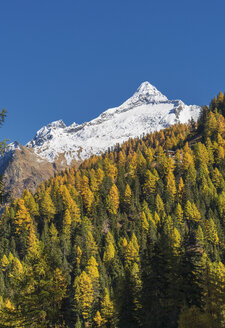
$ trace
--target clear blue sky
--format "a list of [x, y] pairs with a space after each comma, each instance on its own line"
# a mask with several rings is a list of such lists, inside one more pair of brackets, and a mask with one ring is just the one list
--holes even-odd
[[142, 0], [137, 1], [127, 0], [88, 0], [40, 0], [36, 1], [26, 0], [0, 1], [0, 108], [7, 108], [8, 114], [6, 122], [0, 131], [0, 138], [7, 137], [12, 141], [17, 140], [21, 143], [29, 141], [38, 129], [54, 120], [63, 119], [67, 125], [75, 121], [79, 123], [92, 119], [108, 108], [119, 105], [133, 93], [142, 81], [147, 80], [171, 99], [179, 98], [188, 104], [208, 104], [211, 98], [220, 91], [225, 91], [225, 1]]

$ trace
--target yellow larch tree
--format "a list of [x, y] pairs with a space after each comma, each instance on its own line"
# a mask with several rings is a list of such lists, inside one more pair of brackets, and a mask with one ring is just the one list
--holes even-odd
[[95, 170], [92, 168], [89, 173], [90, 188], [93, 193], [96, 193], [98, 189], [98, 184], [97, 182]]
[[132, 299], [134, 306], [134, 310], [137, 314], [142, 307], [141, 302], [141, 296], [142, 284], [140, 271], [139, 266], [137, 262], [134, 262], [132, 265], [130, 272], [130, 276], [131, 276], [133, 300]]
[[49, 191], [46, 190], [42, 195], [39, 205], [40, 209], [40, 214], [49, 221], [51, 221], [54, 217], [55, 213], [56, 215], [56, 210], [50, 195]]
[[36, 230], [34, 224], [32, 223], [29, 227], [28, 244], [28, 251], [34, 253], [32, 254], [37, 254], [39, 250], [39, 241], [37, 237]]
[[100, 168], [98, 168], [95, 172], [95, 176], [98, 189], [99, 189], [99, 188], [101, 185], [103, 181], [105, 175], [103, 170]]
[[6, 255], [4, 254], [1, 260], [2, 271], [5, 271], [7, 268], [10, 262]]
[[114, 164], [107, 158], [105, 158], [104, 163], [105, 174], [110, 177], [111, 177], [112, 181], [114, 182], [117, 176], [118, 172], [118, 170], [115, 164]]
[[178, 255], [180, 254], [181, 240], [181, 236], [179, 232], [176, 227], [172, 230], [172, 231], [170, 235], [170, 239], [172, 248], [174, 255]]
[[109, 193], [106, 198], [106, 205], [107, 209], [109, 212], [110, 213], [116, 215], [119, 207], [119, 192], [117, 186], [114, 184], [113, 184], [109, 192]]
[[219, 239], [216, 227], [214, 222], [210, 217], [210, 219], [205, 221], [205, 227], [206, 237], [209, 243], [213, 244], [214, 245], [218, 245], [219, 243]]
[[14, 218], [14, 222], [16, 226], [16, 232], [19, 234], [24, 229], [28, 231], [32, 222], [32, 220], [28, 210], [25, 206], [24, 201], [23, 199], [19, 199], [16, 203], [16, 213]]
[[90, 314], [91, 310], [94, 300], [94, 292], [93, 287], [92, 280], [89, 276], [84, 270], [80, 275], [75, 278], [74, 284], [75, 292], [74, 296], [76, 303], [77, 306], [84, 320], [86, 321], [90, 318]]
[[96, 284], [98, 282], [99, 278], [98, 264], [96, 260], [92, 255], [91, 257], [88, 261], [86, 268], [86, 271], [89, 276], [91, 279], [93, 284]]
[[221, 173], [218, 169], [219, 168], [215, 168], [212, 173], [212, 181], [215, 187], [217, 188], [223, 184], [221, 184], [222, 180], [224, 183], [223, 177]]
[[151, 149], [151, 148], [148, 147], [145, 151], [145, 156], [147, 163], [147, 165], [149, 168], [153, 160], [153, 153]]
[[103, 256], [103, 262], [108, 263], [109, 263], [114, 259], [115, 255], [115, 248], [112, 242], [110, 242], [106, 244]]
[[161, 220], [157, 212], [155, 210], [154, 217], [154, 221], [155, 225], [159, 224]]
[[125, 165], [126, 161], [126, 156], [124, 152], [125, 151], [120, 151], [118, 157], [118, 162], [120, 166], [121, 166]]
[[143, 191], [146, 198], [147, 200], [149, 194], [154, 194], [156, 190], [156, 184], [159, 178], [152, 173], [151, 171], [147, 170], [145, 177], [145, 182], [143, 186]]
[[86, 239], [85, 237], [86, 243], [86, 247], [88, 255], [93, 256], [95, 256], [98, 252], [98, 248], [95, 240], [91, 231], [88, 231], [86, 235]]
[[130, 152], [127, 158], [127, 167], [128, 165], [127, 169], [129, 174], [133, 179], [135, 177], [137, 166], [137, 156], [136, 152]]
[[73, 200], [71, 196], [69, 191], [65, 185], [61, 185], [59, 188], [59, 193], [62, 200], [63, 205], [63, 209], [64, 211], [68, 210], [70, 214], [71, 218], [71, 222], [79, 223], [80, 221], [80, 210], [75, 200]]
[[178, 188], [178, 192], [179, 200], [181, 201], [183, 196], [184, 190], [184, 183], [182, 178], [181, 176], [179, 181]]
[[111, 299], [110, 298], [109, 292], [107, 288], [105, 288], [104, 293], [103, 299], [102, 299], [100, 304], [101, 306], [101, 312], [104, 325], [105, 324], [110, 323], [114, 315], [114, 305]]
[[189, 220], [195, 221], [197, 222], [201, 220], [201, 215], [197, 208], [195, 204], [190, 202], [191, 201], [187, 201], [186, 205], [185, 206], [185, 211], [184, 211], [186, 219]]
[[80, 266], [82, 255], [82, 251], [80, 247], [78, 245], [76, 248], [76, 261], [78, 268]]
[[142, 228], [146, 231], [148, 231], [149, 227], [149, 223], [146, 217], [146, 216], [145, 212], [142, 212], [141, 215]]
[[93, 319], [97, 327], [102, 327], [103, 320], [99, 311], [97, 311]]
[[[132, 263], [136, 262], [138, 263], [140, 259], [139, 256], [139, 247], [136, 241], [136, 235], [134, 238], [133, 236], [133, 241], [131, 237], [131, 239], [127, 245], [124, 250], [125, 250], [124, 256], [125, 260], [125, 264], [126, 266], [130, 266]], [[134, 234], [132, 235], [134, 236]]]
[[180, 227], [183, 225], [184, 221], [184, 215], [183, 210], [180, 204], [181, 203], [178, 203], [175, 210], [175, 214], [176, 220]]
[[87, 211], [88, 212], [89, 212], [93, 203], [94, 199], [94, 195], [89, 186], [89, 180], [87, 176], [85, 174], [82, 178], [81, 182], [81, 186], [80, 186], [82, 198], [84, 205]]
[[103, 262], [110, 264], [111, 262], [114, 258], [116, 253], [115, 246], [115, 242], [113, 237], [109, 230], [108, 232], [105, 239], [105, 246], [103, 256]]
[[64, 238], [70, 238], [71, 228], [71, 221], [72, 223], [70, 212], [67, 208], [66, 210], [63, 217], [63, 225], [62, 230]]
[[131, 205], [132, 193], [131, 189], [129, 185], [130, 184], [127, 184], [125, 190], [123, 200], [124, 206], [125, 204], [126, 209], [129, 209], [130, 205]]
[[162, 199], [158, 193], [156, 196], [155, 202], [156, 210], [156, 211], [160, 216], [162, 218], [166, 217], [165, 216], [164, 204]]
[[169, 172], [166, 178], [166, 189], [169, 195], [172, 199], [174, 199], [176, 194], [176, 184], [174, 175], [172, 171], [169, 171]]
[[35, 200], [33, 196], [29, 190], [24, 190], [22, 197], [24, 201], [24, 203], [27, 209], [28, 209], [31, 216], [35, 216], [39, 215], [39, 210], [38, 205], [35, 201]]

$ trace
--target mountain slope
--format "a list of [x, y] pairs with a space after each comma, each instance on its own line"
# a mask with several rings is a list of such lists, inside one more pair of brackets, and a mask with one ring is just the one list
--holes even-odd
[[79, 125], [74, 123], [67, 127], [62, 120], [55, 121], [41, 128], [36, 134], [34, 138], [23, 147], [16, 143], [10, 144], [5, 156], [0, 162], [0, 172], [6, 175], [6, 184], [8, 188], [14, 187], [14, 194], [19, 195], [21, 190], [25, 188], [30, 188], [35, 191], [37, 184], [53, 175], [58, 170], [64, 169], [69, 165], [78, 165], [83, 160], [89, 157], [93, 154], [99, 154], [111, 147], [122, 143], [130, 138], [138, 137], [151, 132], [165, 128], [179, 122], [186, 123], [192, 119], [196, 121], [200, 115], [201, 108], [195, 105], [187, 106], [180, 100], [170, 100], [148, 82], [143, 82], [131, 98], [118, 107], [108, 109], [96, 118], [90, 121]]
[[[29, 188], [30, 190], [35, 191], [37, 187], [41, 182], [46, 180], [52, 177], [55, 173], [65, 169], [67, 167], [65, 159], [61, 154], [54, 163], [51, 163], [45, 159], [40, 158], [33, 150], [27, 147], [14, 143], [10, 147], [11, 149], [6, 153], [5, 157], [0, 159], [0, 174], [4, 174], [4, 178], [7, 191], [10, 189], [11, 194], [16, 197], [21, 195], [21, 192], [25, 189]], [[71, 163], [76, 166], [78, 164], [74, 161]]]
[[[119, 148], [83, 162], [77, 170], [71, 168], [42, 184], [34, 195], [27, 191], [3, 211], [0, 223], [0, 287], [1, 304], [0, 327], [61, 327], [150, 328], [224, 328], [225, 254], [225, 117], [220, 113], [225, 113], [224, 96], [216, 98], [215, 109], [205, 107], [199, 124], [192, 128], [188, 125], [178, 124], [155, 133], [126, 142]], [[195, 141], [191, 147], [187, 140]]]

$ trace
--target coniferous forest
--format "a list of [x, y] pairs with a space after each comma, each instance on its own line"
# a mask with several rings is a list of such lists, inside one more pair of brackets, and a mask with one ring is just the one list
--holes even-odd
[[50, 327], [81, 328], [85, 327], [124, 328], [220, 328], [225, 327], [225, 98], [222, 92], [211, 101], [210, 107], [204, 107], [198, 123], [192, 122], [186, 125], [178, 124], [164, 130], [118, 145], [101, 156], [93, 156], [82, 163], [79, 169], [71, 168], [41, 184], [34, 195], [25, 189], [21, 198], [13, 200], [5, 206], [0, 219], [0, 327]]

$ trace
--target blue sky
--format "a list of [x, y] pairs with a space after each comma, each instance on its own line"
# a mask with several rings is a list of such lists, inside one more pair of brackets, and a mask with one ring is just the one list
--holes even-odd
[[148, 80], [169, 98], [179, 98], [188, 104], [208, 104], [211, 98], [220, 91], [225, 91], [225, 21], [224, 17], [225, 1], [138, 0], [116, 0], [112, 1], [102, 0], [40, 0], [36, 1], [26, 0], [12, 0], [8, 1], [0, 1], [0, 108], [7, 108], [8, 118], [0, 131], [0, 138], [6, 138], [24, 143], [30, 140], [38, 129], [54, 120], [63, 119], [67, 125], [75, 121], [79, 123], [92, 119], [108, 108], [119, 105], [133, 93], [142, 81]]

